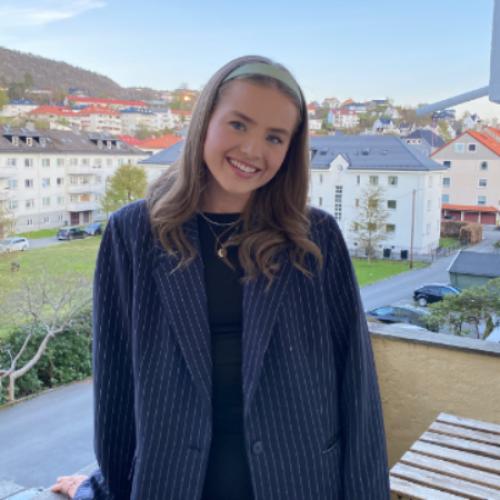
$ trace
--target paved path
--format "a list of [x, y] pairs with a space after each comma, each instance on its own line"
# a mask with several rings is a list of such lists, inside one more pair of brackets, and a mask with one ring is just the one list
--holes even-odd
[[92, 386], [89, 380], [51, 391], [34, 398], [0, 410], [0, 480], [7, 480], [26, 487], [49, 487], [58, 475], [71, 474], [83, 468], [95, 460], [93, 451], [92, 396]]

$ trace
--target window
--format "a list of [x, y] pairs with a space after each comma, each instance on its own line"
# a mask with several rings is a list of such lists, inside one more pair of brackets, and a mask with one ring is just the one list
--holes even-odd
[[388, 200], [387, 203], [387, 208], [391, 209], [395, 209], [397, 208], [397, 204], [396, 200]]
[[378, 199], [377, 199], [372, 198], [368, 200], [368, 207], [374, 209], [376, 209], [378, 206]]
[[323, 182], [323, 175], [321, 174], [319, 174], [319, 183], [322, 184]]
[[58, 196], [57, 199], [57, 204], [59, 205], [63, 205], [64, 203], [64, 196]]
[[378, 185], [378, 176], [369, 176], [369, 184], [374, 186]]
[[12, 144], [15, 146], [19, 146], [19, 137], [15, 136], [13, 137], [12, 138]]
[[443, 166], [448, 167], [448, 168], [452, 166], [452, 162], [448, 160], [444, 160], [446, 161], [443, 161]]
[[65, 161], [64, 158], [57, 158], [57, 166], [60, 167], [64, 166], [65, 165]]
[[334, 212], [334, 216], [337, 220], [341, 220], [342, 216], [342, 204], [343, 186], [337, 185], [335, 187]]
[[112, 158], [108, 158], [107, 160], [106, 158], [106, 166], [108, 166], [108, 167], [113, 165], [113, 160]]
[[76, 158], [71, 158], [70, 161], [70, 165], [73, 166], [77, 166], [78, 164], [78, 159]]
[[101, 168], [102, 164], [102, 160], [99, 158], [95, 159], [94, 160], [94, 166], [98, 168]]
[[27, 137], [26, 140], [26, 144], [28, 147], [32, 147], [33, 145], [33, 138], [31, 137]]
[[479, 179], [479, 187], [487, 187], [487, 179]]
[[465, 150], [465, 145], [462, 143], [458, 143], [454, 144], [454, 151], [457, 153], [463, 153]]
[[50, 197], [43, 197], [42, 200], [42, 206], [50, 206]]
[[487, 161], [483, 161], [482, 163], [481, 161], [480, 168], [483, 172], [484, 171], [488, 170], [488, 163]]
[[50, 221], [50, 217], [48, 216], [45, 216], [41, 217], [41, 223], [44, 224], [48, 224]]
[[50, 178], [42, 178], [41, 183], [42, 187], [45, 188], [50, 187]]
[[388, 184], [394, 186], [398, 185], [398, 177], [396, 176], [388, 176]]
[[357, 175], [356, 178], [356, 184], [359, 185], [360, 185], [360, 175]]
[[50, 167], [50, 159], [47, 158], [43, 158], [41, 162], [43, 168], [44, 167]]
[[396, 228], [395, 224], [386, 224], [386, 232], [389, 233], [394, 233], [396, 229]]
[[442, 183], [443, 187], [450, 187], [451, 181], [449, 177], [443, 177], [443, 179]]
[[117, 162], [118, 166], [122, 166], [124, 164], [124, 160], [120, 158], [119, 158]]
[[56, 179], [56, 183], [58, 186], [62, 186], [64, 183], [64, 179], [63, 177], [59, 177]]
[[28, 168], [33, 167], [33, 160], [28, 158], [25, 158], [24, 161], [24, 166]]
[[15, 179], [9, 179], [8, 182], [8, 188], [11, 189], [17, 189], [17, 180]]
[[475, 152], [476, 150], [476, 144], [472, 143], [473, 144], [468, 144], [468, 148], [467, 148], [469, 152]]
[[16, 158], [7, 158], [7, 166], [16, 166], [17, 163]]
[[430, 176], [428, 178], [428, 187], [432, 187], [433, 183], [433, 178], [434, 177]]
[[358, 208], [359, 206], [359, 200], [357, 197], [355, 200], [355, 207]]
[[9, 199], [9, 209], [13, 210], [18, 208], [18, 201], [16, 200], [11, 199], [10, 201]]
[[34, 184], [34, 183], [33, 179], [25, 179], [25, 188], [33, 188]]
[[429, 223], [427, 224], [426, 225], [426, 234], [429, 235], [430, 233], [431, 228], [431, 224]]
[[35, 200], [33, 199], [28, 199], [26, 200], [25, 201], [25, 208], [30, 209], [30, 208], [34, 208], [35, 204]]
[[486, 205], [486, 196], [478, 196], [478, 205]]
[[427, 211], [430, 211], [432, 207], [432, 200], [428, 199], [427, 202]]
[[90, 165], [89, 164], [89, 159], [87, 158], [83, 158], [81, 161], [81, 165], [86, 166]]
[[449, 194], [443, 194], [442, 197], [442, 203], [449, 203]]
[[318, 200], [319, 206], [322, 206], [323, 198], [321, 197], [319, 197], [319, 202]]
[[29, 226], [33, 224], [32, 218], [27, 218], [26, 221], [26, 225], [28, 225]]

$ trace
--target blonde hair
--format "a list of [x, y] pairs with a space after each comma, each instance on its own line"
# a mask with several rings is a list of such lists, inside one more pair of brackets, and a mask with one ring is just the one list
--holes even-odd
[[[309, 156], [307, 111], [304, 97], [298, 86], [300, 96], [281, 81], [271, 77], [255, 74], [237, 76], [235, 80], [247, 80], [262, 85], [274, 87], [289, 97], [299, 110], [299, 120], [290, 143], [284, 162], [274, 177], [266, 184], [253, 192], [242, 214], [243, 223], [241, 232], [230, 239], [225, 245], [239, 245], [238, 256], [245, 273], [245, 280], [254, 279], [260, 273], [264, 274], [270, 283], [280, 268], [279, 256], [283, 251], [287, 252], [292, 264], [307, 276], [311, 276], [311, 270], [306, 262], [308, 253], [321, 265], [322, 255], [317, 245], [309, 239], [309, 221], [307, 203], [309, 176]], [[272, 65], [286, 71], [294, 81], [293, 76], [282, 66], [262, 56], [244, 56], [229, 62], [215, 73], [203, 89], [196, 104], [180, 159], [151, 186], [147, 196], [151, 224], [154, 232], [167, 252], [180, 256], [179, 267], [190, 263], [197, 254], [183, 232], [182, 225], [199, 211], [203, 191], [206, 185], [208, 176], [203, 157], [203, 149], [209, 121], [217, 103], [224, 90], [234, 80], [224, 81], [236, 68], [248, 63], [260, 62]]]

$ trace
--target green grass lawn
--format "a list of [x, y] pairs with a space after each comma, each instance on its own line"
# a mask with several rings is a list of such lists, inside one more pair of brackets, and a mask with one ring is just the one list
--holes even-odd
[[457, 238], [447, 237], [442, 237], [439, 242], [439, 246], [443, 248], [453, 248], [458, 247], [460, 246], [460, 242]]
[[29, 232], [16, 234], [15, 236], [24, 237], [30, 239], [37, 239], [51, 237], [56, 236], [58, 229], [56, 228], [50, 228], [52, 229], [47, 229]]
[[[353, 262], [357, 278], [360, 286], [364, 286], [400, 273], [409, 270], [409, 261], [373, 260], [369, 262], [365, 259], [353, 259]], [[427, 265], [421, 262], [414, 262], [414, 269], [424, 267]]]

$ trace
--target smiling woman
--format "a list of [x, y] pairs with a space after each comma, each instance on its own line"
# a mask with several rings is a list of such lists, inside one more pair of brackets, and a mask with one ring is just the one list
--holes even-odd
[[107, 224], [98, 257], [94, 293], [94, 373], [96, 452], [100, 468], [89, 478], [61, 477], [53, 489], [81, 499], [323, 500], [341, 498], [384, 500], [390, 497], [382, 413], [370, 340], [352, 265], [338, 226], [329, 214], [306, 206], [309, 173], [307, 113], [303, 94], [290, 72], [267, 58], [251, 56], [235, 59], [219, 70], [204, 88], [195, 109], [180, 162], [154, 183], [146, 201], [135, 202], [114, 213]]

